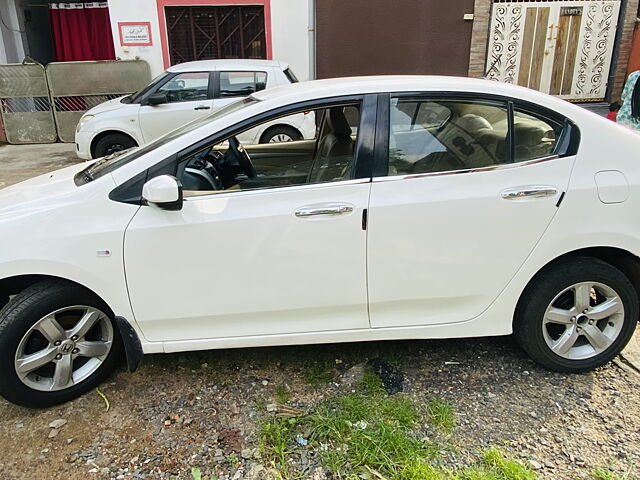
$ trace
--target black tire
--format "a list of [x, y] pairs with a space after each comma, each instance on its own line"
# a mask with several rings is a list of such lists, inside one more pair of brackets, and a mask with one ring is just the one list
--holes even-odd
[[[637, 293], [627, 276], [612, 265], [592, 257], [577, 257], [548, 267], [537, 275], [523, 293], [516, 309], [514, 320], [514, 334], [518, 343], [536, 362], [550, 370], [572, 373], [589, 371], [610, 362], [626, 345], [633, 335], [638, 321], [639, 311], [639, 302]], [[592, 282], [601, 284], [613, 289], [621, 300], [624, 311], [622, 318], [622, 325], [614, 340], [606, 349], [588, 358], [570, 359], [555, 353], [547, 343], [543, 329], [543, 322], [547, 308], [556, 297], [571, 286], [582, 282]], [[578, 316], [584, 321], [588, 321], [588, 314]]]
[[94, 158], [98, 158], [130, 148], [138, 146], [135, 140], [126, 134], [120, 133], [110, 133], [101, 138], [96, 144], [94, 149], [93, 156]]
[[285, 135], [292, 140], [283, 140], [286, 141], [297, 141], [303, 138], [302, 134], [297, 130], [295, 128], [284, 125], [277, 125], [267, 129], [260, 137], [259, 143], [269, 143], [275, 137], [279, 135]]
[[[0, 394], [9, 401], [22, 406], [34, 408], [48, 407], [71, 400], [94, 388], [106, 379], [123, 358], [123, 352], [121, 336], [113, 319], [113, 314], [105, 303], [89, 291], [73, 283], [62, 281], [42, 281], [26, 289], [14, 297], [0, 312]], [[32, 326], [42, 318], [57, 310], [76, 305], [84, 305], [95, 308], [105, 313], [113, 329], [113, 340], [110, 351], [97, 369], [84, 380], [67, 388], [55, 391], [44, 391], [33, 388], [24, 383], [18, 376], [15, 365], [16, 355], [19, 343]]]

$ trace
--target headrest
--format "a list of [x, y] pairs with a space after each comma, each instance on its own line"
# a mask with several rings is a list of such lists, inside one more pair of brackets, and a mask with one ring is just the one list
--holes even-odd
[[493, 128], [490, 122], [483, 117], [473, 114], [465, 114], [459, 118], [457, 122], [458, 126], [470, 132], [476, 132], [482, 129], [487, 129], [492, 130]]
[[345, 116], [344, 111], [344, 107], [331, 107], [327, 118], [328, 126], [331, 132], [337, 135], [351, 135], [351, 128]]

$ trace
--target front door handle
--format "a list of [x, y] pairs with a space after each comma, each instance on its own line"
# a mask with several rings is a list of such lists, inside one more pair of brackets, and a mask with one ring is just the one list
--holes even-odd
[[194, 108], [194, 110], [208, 110], [212, 107], [204, 105], [199, 105]]
[[298, 208], [295, 212], [295, 216], [301, 218], [316, 216], [335, 216], [353, 212], [353, 206], [344, 204], [330, 204], [332, 205], [312, 206]]
[[558, 191], [556, 187], [550, 186], [528, 186], [524, 187], [514, 188], [507, 189], [501, 192], [501, 198], [508, 200], [514, 200], [530, 198], [540, 198], [554, 196], [556, 195]]

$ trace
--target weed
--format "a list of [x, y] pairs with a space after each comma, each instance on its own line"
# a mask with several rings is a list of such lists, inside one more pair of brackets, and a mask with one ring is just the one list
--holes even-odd
[[324, 385], [331, 381], [335, 375], [335, 363], [326, 358], [314, 361], [305, 365], [305, 371], [303, 375], [304, 381], [313, 386], [319, 386]]
[[634, 477], [631, 477], [631, 469], [622, 475], [619, 475], [612, 472], [607, 468], [598, 466], [594, 468], [591, 473], [591, 477], [595, 480], [629, 480]]
[[432, 425], [446, 433], [450, 433], [454, 430], [455, 424], [455, 419], [452, 408], [449, 404], [437, 399], [431, 399], [427, 405], [427, 410], [429, 421]]
[[233, 468], [238, 468], [239, 464], [239, 459], [236, 453], [232, 453], [227, 456], [227, 461], [229, 465]]
[[285, 384], [281, 384], [277, 386], [275, 393], [277, 402], [280, 404], [284, 405], [284, 404], [288, 403], [291, 398], [291, 396], [290, 392], [288, 388]]

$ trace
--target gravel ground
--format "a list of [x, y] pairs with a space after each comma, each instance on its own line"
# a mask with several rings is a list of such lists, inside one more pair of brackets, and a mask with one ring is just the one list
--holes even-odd
[[[377, 343], [232, 350], [146, 357], [142, 368], [134, 374], [118, 372], [101, 388], [112, 406], [107, 413], [104, 400], [95, 391], [65, 405], [45, 410], [28, 410], [0, 401], [0, 475], [3, 480], [35, 478], [59, 479], [80, 478], [173, 478], [188, 479], [192, 465], [201, 468], [203, 473], [219, 475], [221, 479], [261, 479], [270, 477], [257, 452], [258, 425], [271, 415], [268, 406], [276, 401], [276, 391], [287, 387], [291, 405], [306, 411], [328, 396], [345, 391], [338, 380], [343, 371], [372, 357], [400, 358], [405, 375], [404, 392], [422, 404], [435, 397], [453, 406], [457, 424], [442, 461], [451, 466], [472, 463], [480, 451], [493, 444], [537, 470], [541, 479], [565, 480], [587, 478], [595, 466], [606, 466], [621, 475], [640, 465], [640, 414], [637, 394], [640, 378], [612, 364], [586, 375], [560, 375], [540, 369], [520, 351], [509, 337], [455, 341], [383, 342]], [[304, 382], [319, 366], [329, 365], [334, 380], [314, 386]], [[48, 426], [57, 419], [67, 423], [54, 430]], [[426, 424], [423, 433], [428, 437], [438, 435]], [[179, 416], [175, 423], [164, 427], [165, 418]], [[326, 478], [317, 470], [314, 478]]]

